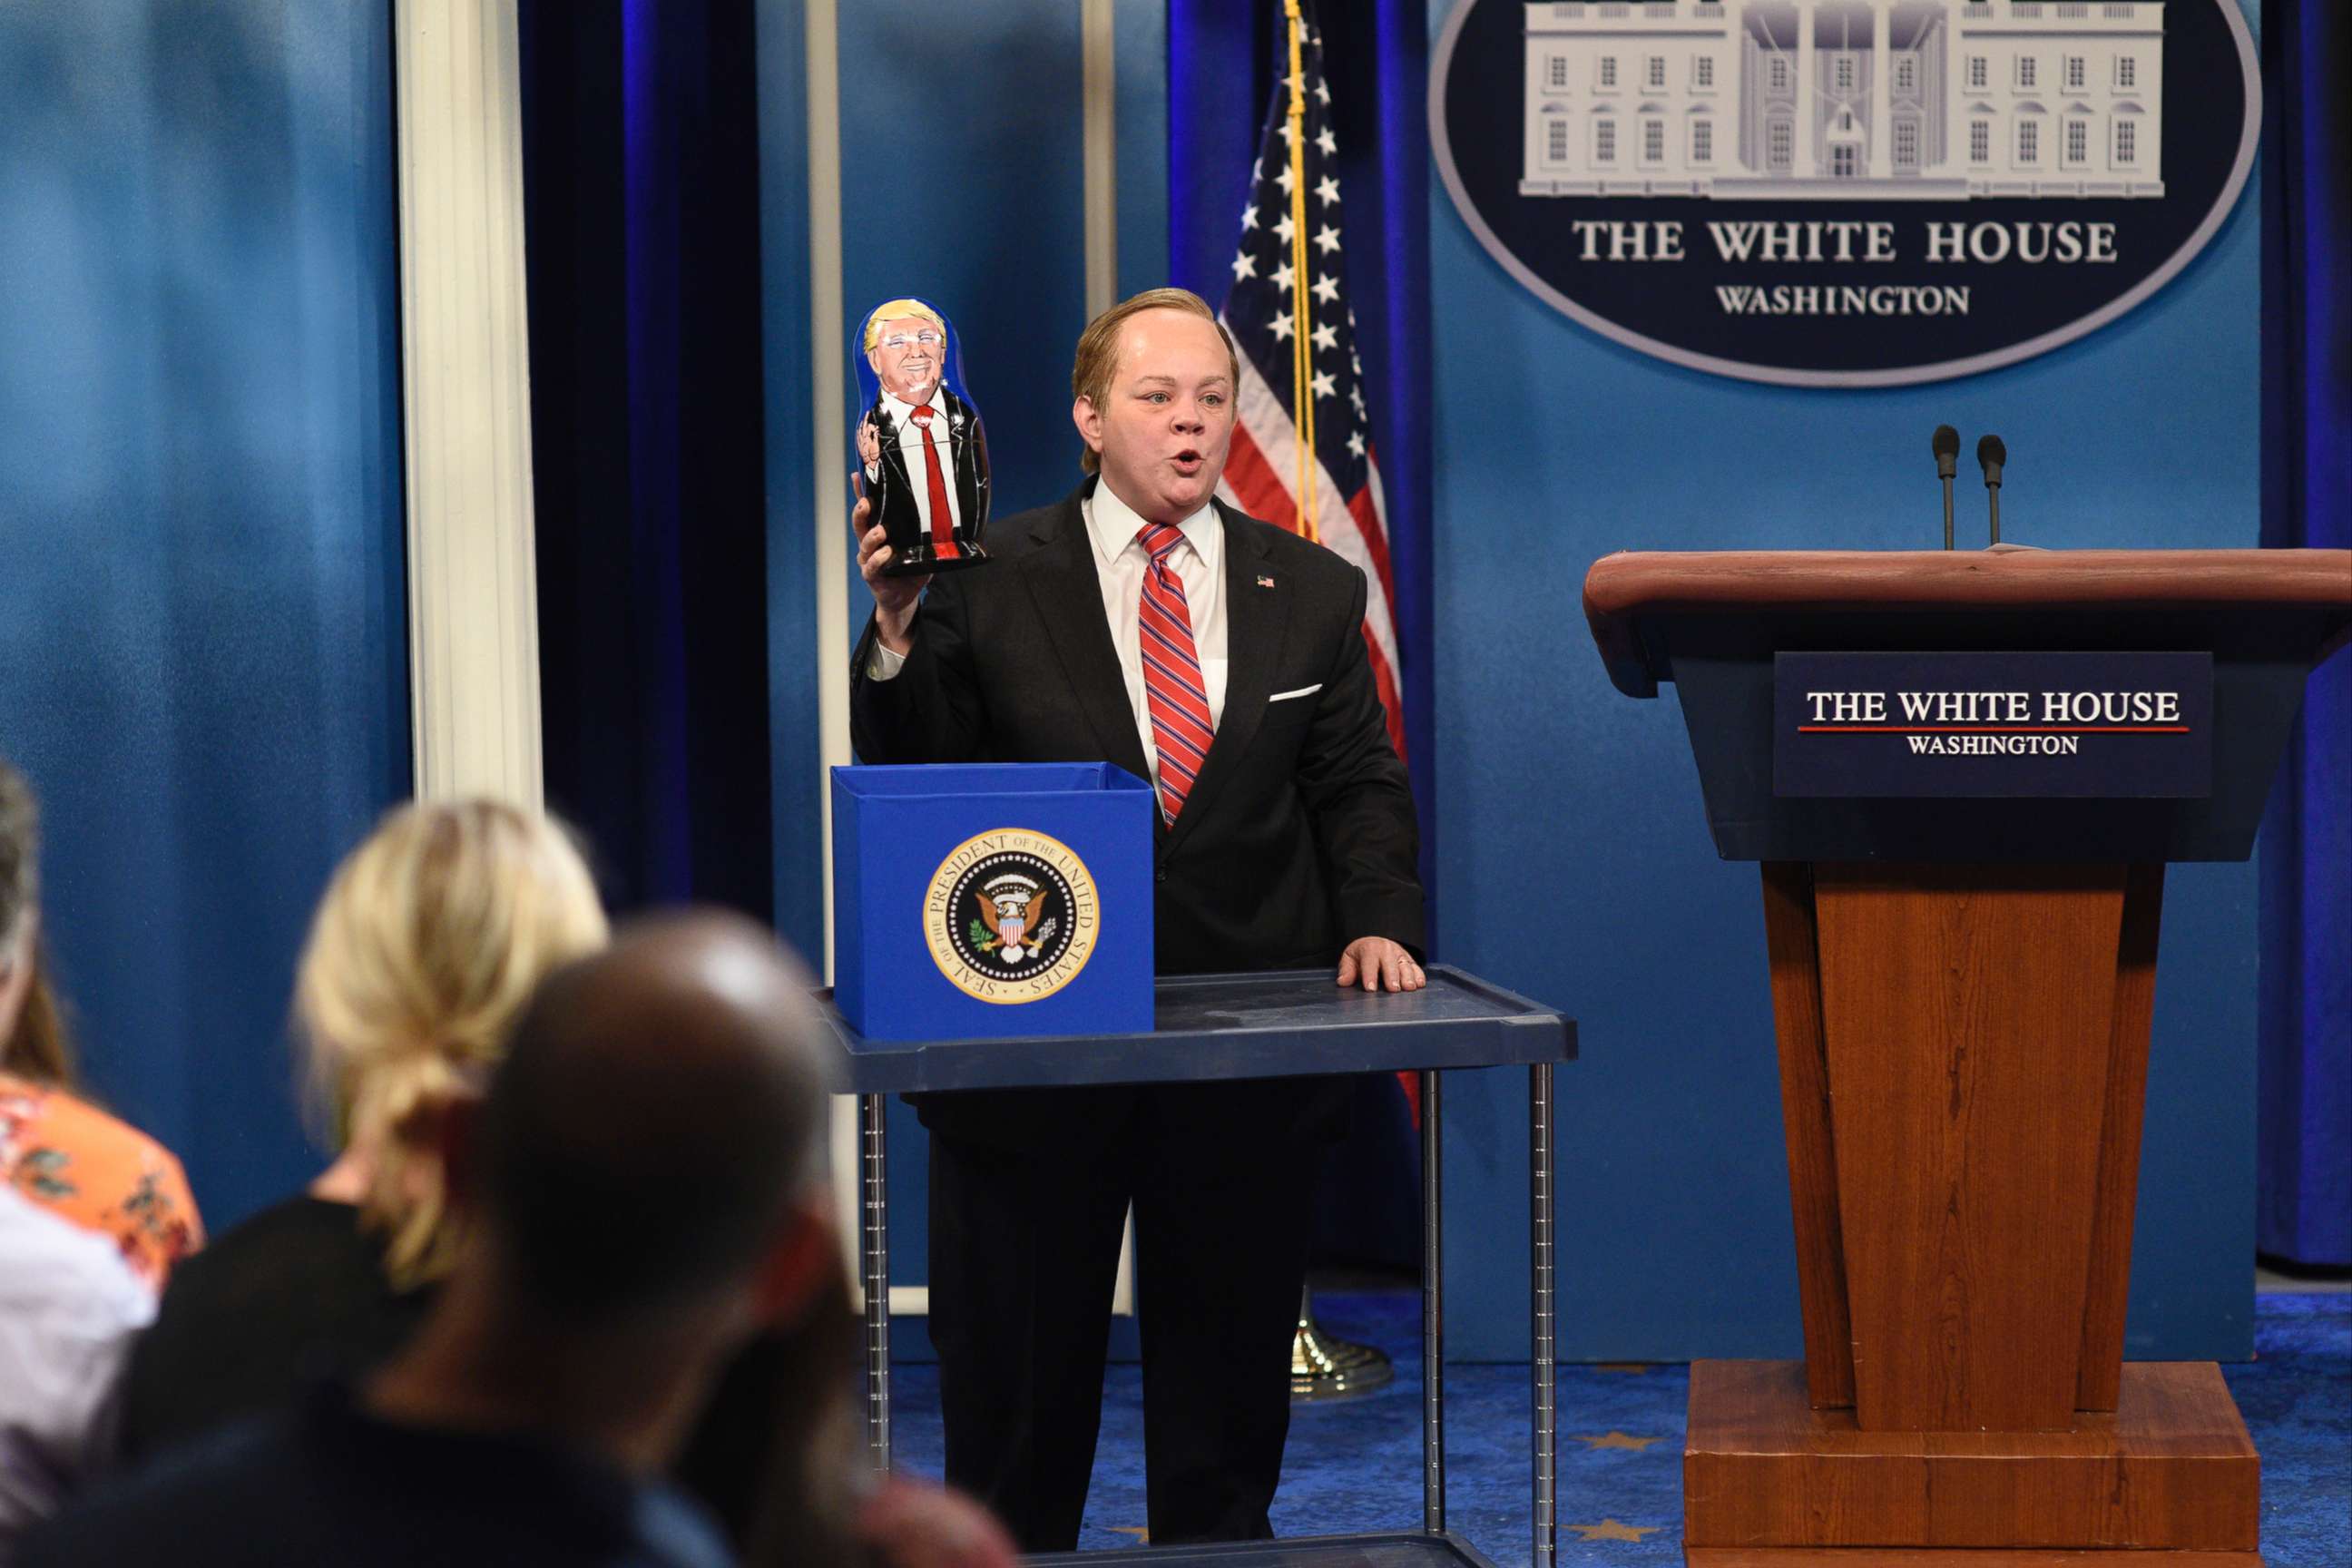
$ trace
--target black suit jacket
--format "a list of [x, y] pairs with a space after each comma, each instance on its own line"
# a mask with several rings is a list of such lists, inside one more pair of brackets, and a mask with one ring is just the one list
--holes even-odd
[[[1369, 590], [1363, 574], [1336, 554], [1220, 503], [1228, 631], [1228, 686], [1215, 740], [1174, 826], [1155, 820], [1155, 965], [1164, 974], [1332, 964], [1348, 941], [1378, 934], [1421, 951], [1424, 931], [1415, 819], [1406, 771], [1389, 740], [1360, 630]], [[1109, 762], [1148, 779], [1144, 752], [1105, 612], [1091, 542], [1079, 508], [1084, 486], [1058, 504], [1011, 516], [991, 530], [991, 566], [936, 578], [923, 600], [906, 666], [887, 682], [866, 677], [876, 633], [870, 619], [852, 661], [851, 733], [866, 763]], [[986, 1095], [940, 1097], [923, 1107], [926, 1122], [941, 1131], [990, 1132], [989, 1142], [1027, 1143], [1044, 1129]], [[1271, 703], [1272, 695], [1311, 687], [1313, 694]]]
[[[951, 430], [951, 472], [964, 537], [977, 541], [983, 531], [989, 480], [985, 437], [979, 418], [970, 404], [949, 390], [942, 382], [932, 394], [932, 405], [950, 420]], [[904, 496], [907, 508], [914, 509], [916, 489], [927, 482], [920, 473], [910, 473], [904, 449], [899, 444], [897, 426], [879, 393], [865, 416], [876, 426], [880, 446], [880, 475], [874, 479], [877, 517], [890, 498]]]

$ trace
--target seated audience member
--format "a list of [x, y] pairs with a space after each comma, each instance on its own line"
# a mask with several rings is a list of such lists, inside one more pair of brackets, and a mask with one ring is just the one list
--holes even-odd
[[550, 977], [527, 1010], [478, 1109], [440, 1118], [451, 1201], [464, 1215], [456, 1263], [414, 1342], [361, 1384], [321, 1385], [293, 1409], [242, 1425], [84, 1501], [25, 1539], [23, 1568], [105, 1563], [116, 1568], [202, 1568], [212, 1563], [720, 1565], [732, 1561], [713, 1523], [656, 1478], [680, 1444], [721, 1363], [761, 1327], [794, 1323], [840, 1270], [822, 1172], [825, 1085], [804, 984], [766, 933], [734, 917], [700, 915], [648, 925]]
[[49, 980], [39, 938], [37, 806], [22, 774], [0, 760], [0, 1183], [71, 1223], [109, 1237], [130, 1267], [152, 1288], [159, 1287], [181, 1258], [203, 1244], [198, 1213], [178, 1160], [152, 1139], [99, 1109], [74, 1092], [73, 1054], [58, 1001]]
[[236, 1226], [175, 1275], [131, 1363], [121, 1421], [124, 1457], [139, 1459], [236, 1417], [288, 1404], [314, 1374], [354, 1375], [378, 1364], [413, 1333], [457, 1250], [436, 1139], [438, 1119], [502, 1057], [509, 1029], [536, 985], [552, 968], [603, 946], [608, 927], [590, 874], [562, 829], [549, 818], [501, 803], [474, 800], [408, 805], [393, 811], [337, 870], [317, 911], [298, 968], [294, 1013], [314, 1097], [331, 1119], [341, 1152], [306, 1191]]
[[8, 1186], [0, 1186], [0, 1564], [9, 1562], [16, 1540], [25, 1529], [51, 1512], [107, 1462], [110, 1431], [110, 1394], [133, 1334], [153, 1316], [154, 1296], [110, 1242], [34, 1204]]

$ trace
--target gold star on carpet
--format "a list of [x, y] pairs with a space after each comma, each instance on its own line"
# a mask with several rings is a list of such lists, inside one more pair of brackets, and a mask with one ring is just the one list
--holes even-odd
[[1110, 1527], [1112, 1532], [1129, 1534], [1136, 1538], [1139, 1544], [1150, 1544], [1150, 1539], [1148, 1527]]
[[1612, 1430], [1606, 1434], [1599, 1436], [1578, 1435], [1576, 1440], [1586, 1444], [1590, 1449], [1621, 1449], [1642, 1452], [1661, 1438], [1633, 1436], [1617, 1430]]
[[1640, 1544], [1646, 1534], [1657, 1532], [1661, 1527], [1640, 1527], [1628, 1525], [1609, 1517], [1596, 1525], [1571, 1524], [1566, 1527], [1578, 1531], [1585, 1542], [1622, 1542]]

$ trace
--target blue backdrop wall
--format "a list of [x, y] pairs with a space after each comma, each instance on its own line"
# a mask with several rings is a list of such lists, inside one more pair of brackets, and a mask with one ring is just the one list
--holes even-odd
[[[1578, 595], [1588, 564], [1614, 549], [1926, 548], [1940, 542], [1940, 511], [1927, 437], [1938, 422], [2007, 437], [2003, 539], [2055, 548], [2251, 546], [2259, 542], [2259, 169], [2221, 234], [2180, 279], [2120, 322], [2027, 364], [1953, 383], [1889, 391], [1812, 392], [1746, 384], [1667, 366], [1572, 324], [1505, 275], [1433, 186], [1438, 780], [1444, 956], [1578, 1016], [1583, 1059], [1559, 1074], [1561, 1352], [1571, 1359], [1799, 1354], [1793, 1249], [1756, 868], [1716, 861], [1675, 696], [1633, 702], [1610, 688], [1584, 629]], [[2252, 865], [2176, 867], [2168, 879], [2126, 1347], [2132, 1358], [2242, 1358], [2251, 1353], [2257, 898]], [[1472, 1357], [1526, 1355], [1522, 1078], [1484, 1073], [1449, 1086], [1449, 1278], [1456, 1347]]]
[[[2003, 372], [1923, 388], [1852, 394], [1771, 389], [1684, 372], [1612, 344], [1552, 311], [1500, 271], [1433, 182], [1436, 785], [1441, 957], [1559, 1005], [1580, 1020], [1584, 1058], [1560, 1074], [1562, 1353], [1603, 1360], [1798, 1353], [1795, 1279], [1756, 869], [1715, 860], [1674, 693], [1640, 704], [1614, 693], [1589, 644], [1577, 596], [1590, 562], [1615, 548], [1916, 547], [1935, 539], [1939, 517], [1925, 438], [1937, 422], [2003, 433], [2011, 450], [2004, 537], [2051, 547], [2253, 545], [2259, 526], [2258, 187], [2183, 277], [2126, 319], [2060, 352]], [[1066, 417], [1067, 356], [1082, 317], [1078, 22], [1049, 0], [941, 15], [896, 1], [845, 8], [840, 23], [845, 307], [852, 313], [908, 287], [940, 300], [963, 332], [967, 380], [988, 417], [1002, 510], [1051, 500], [1075, 478]], [[2168, 881], [2126, 1353], [2138, 1357], [2243, 1357], [2250, 1350], [2257, 884], [2252, 866], [2179, 867]], [[809, 544], [805, 367], [777, 332], [806, 332], [805, 114], [798, 0], [769, 0], [761, 12], [770, 408], [780, 921], [807, 890], [816, 844]], [[1517, 1360], [1527, 1355], [1523, 1076], [1458, 1074], [1447, 1086], [1449, 1345], [1458, 1357]], [[1163, 280], [1165, 39], [1150, 0], [1118, 7], [1121, 292]], [[892, 1121], [894, 1278], [922, 1281], [920, 1131], [902, 1110]], [[868, 605], [854, 578], [845, 584], [854, 627]], [[846, 321], [813, 352], [845, 354]]]
[[389, 5], [16, 0], [0, 16], [0, 750], [29, 773], [47, 805], [47, 918], [62, 983], [78, 1006], [87, 1068], [99, 1095], [180, 1152], [214, 1230], [295, 1187], [318, 1167], [298, 1118], [285, 1026], [293, 962], [310, 910], [333, 863], [409, 781]]

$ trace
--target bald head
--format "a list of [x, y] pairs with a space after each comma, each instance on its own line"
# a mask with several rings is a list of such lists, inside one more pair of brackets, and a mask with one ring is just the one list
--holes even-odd
[[807, 980], [766, 931], [737, 916], [700, 914], [667, 917], [626, 929], [608, 949], [551, 973], [523, 1015], [482, 1110], [478, 1152], [481, 1214], [521, 1289], [541, 1310], [578, 1321], [600, 1321], [656, 1310], [731, 1285], [754, 1264], [819, 1178], [825, 1089], [821, 1023], [806, 994]]

